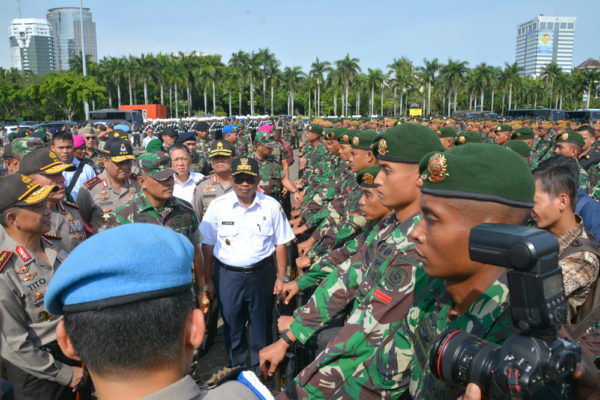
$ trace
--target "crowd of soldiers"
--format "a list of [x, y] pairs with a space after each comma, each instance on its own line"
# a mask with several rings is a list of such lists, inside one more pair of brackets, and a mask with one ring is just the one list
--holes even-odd
[[[91, 298], [78, 286], [73, 297], [45, 294], [61, 262], [74, 274], [79, 261], [86, 270], [86, 255], [102, 258], [102, 239], [114, 243], [105, 262], [118, 287], [144, 271], [126, 261], [159, 253], [163, 243], [145, 231], [127, 230], [119, 225], [153, 224], [166, 227], [188, 238], [184, 251], [164, 231], [164, 250], [191, 268], [192, 274], [178, 283], [193, 286], [194, 300], [205, 316], [206, 336], [195, 340], [192, 374], [202, 368], [202, 357], [215, 341], [219, 316], [223, 319], [226, 350], [230, 368], [239, 367], [255, 372], [269, 388], [282, 387], [276, 398], [374, 398], [451, 399], [482, 395], [474, 384], [466, 389], [443, 381], [432, 374], [429, 353], [436, 337], [448, 328], [457, 328], [498, 345], [520, 329], [511, 323], [506, 269], [470, 260], [468, 246], [470, 229], [484, 222], [534, 226], [552, 233], [558, 242], [567, 310], [562, 337], [580, 345], [583, 354], [572, 381], [576, 398], [600, 397], [600, 248], [600, 123], [590, 125], [567, 121], [447, 118], [318, 118], [310, 120], [262, 117], [256, 118], [161, 120], [140, 124], [68, 126], [57, 132], [36, 131], [18, 132], [5, 139], [3, 158], [8, 177], [0, 178], [0, 191], [7, 194], [0, 203], [0, 309], [3, 315], [2, 357], [15, 398], [38, 398], [41, 392], [52, 398], [66, 398], [76, 389], [82, 396], [90, 387], [85, 366], [72, 358], [81, 352], [60, 334], [64, 328], [61, 316], [91, 310], [111, 294], [103, 293], [109, 275], [91, 260], [89, 270], [76, 279], [61, 271], [59, 284], [67, 288], [87, 279]], [[243, 236], [234, 212], [237, 203], [251, 210], [255, 197], [243, 198], [243, 189], [249, 187], [259, 200], [275, 199], [287, 226], [274, 233], [270, 217], [256, 223], [257, 235], [271, 237], [275, 250], [269, 257], [275, 276], [240, 282], [275, 298], [257, 312], [252, 298], [242, 313], [235, 281], [224, 272], [245, 269], [222, 258], [223, 250], [249, 252], [237, 256], [252, 260], [253, 246], [237, 247]], [[141, 281], [105, 310], [146, 301], [149, 292], [170, 296], [175, 285], [163, 270], [156, 275], [170, 282], [158, 287]], [[98, 397], [106, 393], [106, 370], [89, 367]], [[225, 398], [251, 398], [242, 388], [229, 386]], [[263, 267], [263, 261], [245, 263], [247, 275]], [[127, 235], [139, 235], [136, 246], [128, 246]], [[292, 179], [290, 169], [297, 162], [298, 179]], [[130, 275], [119, 278], [119, 267]], [[288, 242], [281, 253], [281, 238]], [[172, 277], [186, 274], [178, 269]], [[245, 344], [247, 326], [250, 345]]]

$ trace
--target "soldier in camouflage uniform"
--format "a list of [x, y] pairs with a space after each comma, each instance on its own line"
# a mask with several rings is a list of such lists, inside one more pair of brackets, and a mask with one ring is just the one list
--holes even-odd
[[287, 177], [283, 167], [281, 161], [272, 156], [272, 151], [275, 146], [279, 146], [275, 141], [272, 133], [265, 131], [259, 131], [256, 135], [256, 149], [254, 156], [259, 164], [259, 177], [260, 175], [259, 187], [262, 192], [274, 198], [280, 202], [282, 198], [284, 188], [290, 192], [295, 193], [297, 189], [292, 184]]
[[114, 211], [136, 197], [139, 186], [135, 180], [130, 178], [132, 168], [131, 164], [134, 159], [133, 150], [129, 142], [119, 138], [110, 138], [101, 152], [105, 169], [100, 175], [89, 180], [84, 183], [78, 194], [77, 203], [84, 221], [95, 233], [105, 230], [116, 224]]
[[176, 140], [176, 144], [181, 144], [185, 146], [188, 150], [190, 154], [191, 158], [191, 163], [189, 169], [190, 171], [206, 175], [210, 169], [210, 165], [208, 160], [202, 152], [197, 149], [196, 142], [196, 137], [194, 132], [182, 132]]
[[62, 171], [70, 171], [75, 170], [74, 166], [62, 163], [58, 158], [55, 153], [48, 149], [37, 149], [23, 157], [20, 166], [20, 173], [28, 176], [41, 186], [50, 185], [57, 185], [57, 190], [50, 194], [47, 199], [47, 205], [51, 212], [51, 227], [46, 236], [55, 238], [61, 241], [66, 250], [70, 253], [74, 248], [86, 238], [86, 234], [85, 225], [79, 211], [77, 204], [65, 201], [65, 186]]
[[251, 152], [253, 148], [253, 144], [251, 138], [250, 133], [245, 130], [244, 125], [237, 125], [238, 131], [237, 133], [238, 137], [236, 144], [236, 154], [241, 155], [252, 153]]
[[4, 146], [4, 151], [3, 156], [8, 175], [18, 172], [20, 162], [24, 155], [25, 155], [36, 149], [41, 149], [44, 145], [41, 139], [37, 138], [19, 138], [10, 142]]
[[375, 353], [381, 342], [399, 322], [412, 301], [416, 280], [416, 259], [412, 244], [407, 237], [420, 220], [418, 179], [418, 160], [424, 155], [432, 151], [442, 151], [443, 147], [435, 133], [429, 129], [418, 125], [405, 124], [396, 128], [390, 128], [373, 142], [373, 150], [376, 154], [382, 169], [375, 179], [383, 205], [393, 208], [395, 212], [367, 237], [365, 244], [357, 253], [341, 265], [322, 282], [306, 305], [296, 310], [290, 325], [290, 317], [281, 317], [278, 326], [284, 328], [279, 341], [261, 351], [261, 364], [265, 373], [272, 374], [290, 344], [297, 340], [304, 343], [348, 304], [352, 304], [352, 310], [346, 323], [337, 335], [307, 368], [303, 370], [286, 390], [291, 398], [329, 398], [352, 397], [341, 391], [345, 380], [362, 367]]
[[554, 154], [558, 154], [572, 158], [577, 161], [577, 165], [579, 169], [579, 187], [589, 195], [591, 195], [591, 188], [587, 172], [579, 163], [579, 155], [585, 143], [583, 138], [579, 133], [572, 131], [566, 131], [558, 136], [556, 140], [556, 146], [554, 150]]
[[209, 159], [210, 146], [210, 142], [207, 137], [209, 128], [210, 128], [209, 124], [205, 122], [197, 122], [193, 128], [195, 132], [197, 137], [196, 142], [196, 149], [200, 154], [204, 156], [204, 159]]
[[513, 332], [510, 319], [507, 282], [504, 268], [478, 263], [470, 259], [468, 249], [470, 229], [484, 222], [521, 224], [529, 215], [533, 202], [535, 186], [527, 164], [518, 154], [506, 148], [484, 144], [470, 144], [440, 153], [429, 154], [421, 160], [419, 170], [423, 179], [421, 205], [424, 217], [410, 235], [416, 242], [416, 250], [423, 262], [424, 272], [433, 278], [424, 290], [416, 294], [414, 302], [401, 323], [383, 341], [376, 355], [344, 383], [344, 387], [357, 398], [381, 398], [385, 392], [387, 397], [398, 398], [409, 390], [414, 399], [456, 399], [464, 389], [436, 378], [430, 371], [429, 355], [434, 339], [447, 328], [457, 328], [476, 335], [487, 341], [500, 344]]

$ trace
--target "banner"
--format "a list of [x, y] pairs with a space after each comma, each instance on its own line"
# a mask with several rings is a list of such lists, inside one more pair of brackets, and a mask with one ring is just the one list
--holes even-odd
[[538, 33], [538, 45], [537, 54], [551, 54], [553, 47], [553, 32], [548, 30], [540, 30]]

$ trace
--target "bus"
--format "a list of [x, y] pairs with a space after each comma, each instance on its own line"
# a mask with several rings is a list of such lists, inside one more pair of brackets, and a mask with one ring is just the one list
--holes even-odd
[[142, 112], [137, 110], [102, 109], [104, 110], [90, 111], [90, 121], [95, 122], [105, 122], [115, 124], [120, 124], [118, 123], [127, 124], [131, 128], [134, 123], [139, 126], [143, 123], [143, 119]]
[[565, 111], [566, 119], [576, 121], [583, 124], [588, 124], [593, 125], [596, 121], [600, 120], [600, 109], [596, 109], [592, 110], [587, 110], [569, 111]]
[[565, 120], [565, 112], [561, 110], [555, 109], [542, 108], [540, 109], [521, 109], [509, 110], [506, 115], [511, 118], [524, 119], [531, 119], [558, 120]]

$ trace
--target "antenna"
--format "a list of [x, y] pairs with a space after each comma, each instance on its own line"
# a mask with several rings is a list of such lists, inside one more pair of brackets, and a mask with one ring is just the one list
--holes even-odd
[[20, 0], [17, 0], [18, 10], [18, 14], [20, 20], [22, 18], [21, 5]]

